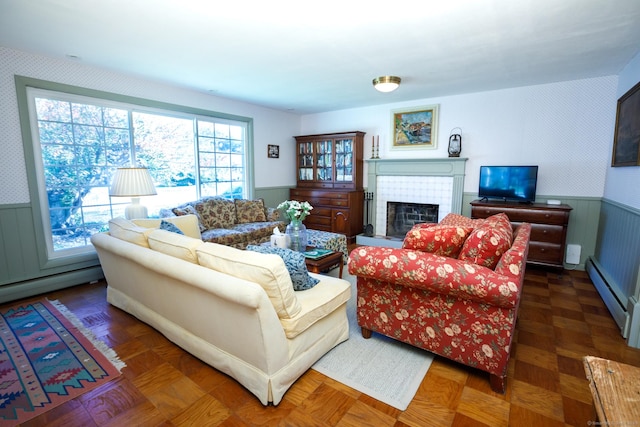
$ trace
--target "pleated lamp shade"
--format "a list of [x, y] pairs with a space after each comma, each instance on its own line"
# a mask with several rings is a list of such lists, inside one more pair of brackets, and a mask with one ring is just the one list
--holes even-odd
[[125, 207], [125, 215], [127, 219], [140, 218], [147, 218], [147, 208], [139, 203], [139, 197], [144, 196], [156, 195], [157, 193], [150, 174], [147, 168], [133, 167], [129, 168], [118, 168], [113, 178], [109, 192], [110, 196], [117, 197], [132, 197], [132, 204]]

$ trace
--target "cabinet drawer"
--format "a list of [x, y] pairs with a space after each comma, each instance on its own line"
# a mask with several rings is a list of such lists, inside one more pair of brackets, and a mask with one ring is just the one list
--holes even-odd
[[337, 199], [328, 200], [323, 198], [323, 202], [327, 202], [326, 203], [322, 203], [329, 206], [340, 207], [349, 207], [349, 200]]
[[[525, 222], [533, 223], [556, 224], [563, 225], [567, 223], [567, 214], [561, 211], [543, 210], [529, 210], [525, 211], [521, 211], [513, 212], [514, 220]], [[511, 213], [505, 212], [508, 217]]]
[[315, 207], [317, 206], [312, 204], [314, 207], [309, 216], [309, 218], [321, 216], [328, 217], [332, 216], [331, 215], [331, 209], [327, 207]]
[[331, 224], [331, 217], [329, 216], [325, 216], [309, 215], [304, 221], [306, 226], [310, 228], [317, 229], [317, 226], [330, 226]]
[[501, 207], [486, 207], [472, 207], [472, 216], [475, 218], [486, 218], [492, 215], [503, 212], [508, 216], [510, 221], [515, 222], [542, 223], [549, 224], [567, 224], [568, 215], [565, 211], [559, 210], [534, 209]]
[[330, 206], [337, 207], [349, 207], [349, 200], [337, 200], [322, 198], [308, 198], [304, 200], [306, 200], [315, 208], [321, 206], [332, 207]]
[[349, 193], [341, 192], [334, 192], [325, 190], [301, 189], [296, 188], [290, 190], [290, 195], [293, 197], [298, 197], [306, 199], [316, 198], [333, 199], [338, 199], [349, 200]]
[[532, 223], [532, 228], [530, 240], [533, 241], [547, 242], [552, 243], [561, 244], [563, 240], [564, 232], [564, 227], [560, 225], [554, 225], [538, 224]]
[[537, 261], [555, 263], [562, 263], [562, 245], [544, 242], [530, 241], [529, 246], [528, 261]]
[[348, 193], [344, 193], [336, 192], [338, 193], [330, 192], [323, 192], [323, 196], [324, 198], [337, 199], [348, 199]]

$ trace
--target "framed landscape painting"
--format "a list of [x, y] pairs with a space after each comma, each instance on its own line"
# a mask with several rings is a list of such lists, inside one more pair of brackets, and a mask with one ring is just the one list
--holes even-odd
[[437, 148], [438, 105], [433, 105], [429, 106], [417, 107], [407, 109], [392, 110], [392, 128], [391, 132], [392, 140], [392, 149], [433, 149]]
[[617, 105], [616, 121], [612, 159], [612, 167], [625, 166], [640, 166], [640, 81], [619, 99]]

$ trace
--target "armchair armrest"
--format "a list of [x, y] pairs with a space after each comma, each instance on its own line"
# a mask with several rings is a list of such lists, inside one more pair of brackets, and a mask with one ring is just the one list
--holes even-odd
[[[424, 252], [405, 249], [362, 246], [353, 250], [350, 255], [348, 265], [349, 273], [356, 276], [370, 278], [399, 285], [425, 290], [458, 298], [510, 309], [518, 306], [522, 283], [520, 271], [523, 267], [516, 263], [504, 267], [509, 274], [500, 274], [488, 268], [465, 261]], [[512, 260], [517, 257], [512, 253]]]

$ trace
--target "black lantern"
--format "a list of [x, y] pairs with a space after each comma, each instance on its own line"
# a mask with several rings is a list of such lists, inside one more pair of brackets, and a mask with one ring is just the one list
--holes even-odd
[[[461, 152], [462, 139], [461, 134], [461, 128], [454, 128], [451, 132], [449, 139], [448, 153], [449, 157], [459, 157]], [[453, 132], [459, 129], [459, 133], [455, 133]]]

